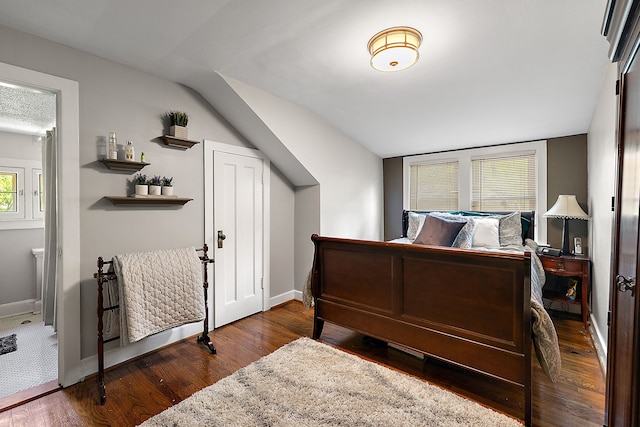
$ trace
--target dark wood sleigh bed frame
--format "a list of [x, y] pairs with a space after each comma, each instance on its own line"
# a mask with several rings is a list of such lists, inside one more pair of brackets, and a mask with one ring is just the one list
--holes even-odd
[[[319, 339], [325, 321], [342, 326], [375, 338], [404, 346], [423, 354], [490, 377], [517, 387], [522, 390], [525, 426], [531, 425], [532, 408], [531, 393], [531, 324], [530, 253], [519, 254], [323, 237], [313, 234], [315, 249], [312, 276], [312, 290], [315, 300], [313, 339]], [[533, 238], [535, 212], [523, 212], [522, 216], [532, 221], [526, 237]], [[407, 220], [403, 224], [403, 233], [406, 237]]]

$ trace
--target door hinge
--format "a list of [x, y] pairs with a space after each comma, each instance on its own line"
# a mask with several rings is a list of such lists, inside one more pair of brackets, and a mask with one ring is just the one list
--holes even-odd
[[612, 314], [611, 311], [608, 311], [607, 316], [607, 326], [609, 327], [611, 324], [611, 318]]
[[264, 278], [261, 278], [261, 289], [264, 290]]
[[611, 201], [611, 211], [614, 212], [615, 212], [615, 196], [612, 196]]
[[620, 94], [620, 80], [616, 80], [615, 90], [615, 94], [618, 95]]

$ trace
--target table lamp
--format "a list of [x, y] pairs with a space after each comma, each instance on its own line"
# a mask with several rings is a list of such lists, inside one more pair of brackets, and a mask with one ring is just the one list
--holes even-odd
[[562, 249], [563, 254], [569, 254], [570, 250], [569, 246], [568, 219], [577, 219], [586, 220], [590, 217], [582, 210], [577, 201], [575, 195], [559, 195], [557, 200], [553, 206], [543, 216], [550, 218], [563, 218], [563, 226]]

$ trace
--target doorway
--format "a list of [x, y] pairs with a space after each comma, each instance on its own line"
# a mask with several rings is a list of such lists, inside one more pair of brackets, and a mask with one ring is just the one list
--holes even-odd
[[77, 82], [59, 77], [0, 62], [0, 81], [9, 82], [17, 85], [47, 90], [57, 94], [56, 115], [58, 150], [58, 168], [56, 173], [58, 201], [58, 267], [57, 277], [58, 285], [55, 300], [58, 343], [58, 383], [63, 386], [74, 384], [81, 380], [83, 376], [80, 358], [80, 231], [78, 226], [80, 222], [79, 185], [79, 91]]
[[0, 339], [3, 343], [0, 361], [2, 365], [0, 372], [0, 400], [20, 392], [58, 379], [58, 340], [53, 325], [54, 298], [48, 298], [49, 304], [43, 304], [43, 296], [47, 294], [54, 296], [55, 289], [43, 291], [43, 274], [45, 197], [45, 181], [43, 171], [43, 146], [54, 143], [50, 133], [47, 138], [47, 131], [55, 128], [57, 115], [56, 92], [0, 81], [0, 178], [0, 251], [3, 255], [0, 259], [0, 268], [3, 272], [3, 278], [0, 282]]
[[215, 264], [213, 302], [210, 306], [214, 308], [212, 327], [218, 327], [269, 308], [269, 185], [270, 163], [258, 150], [206, 141], [204, 147], [205, 171], [205, 241], [213, 250]]

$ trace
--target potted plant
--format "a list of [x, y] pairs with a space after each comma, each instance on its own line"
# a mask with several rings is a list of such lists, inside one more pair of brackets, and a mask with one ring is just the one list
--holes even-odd
[[178, 111], [170, 111], [168, 115], [170, 123], [170, 132], [172, 136], [183, 139], [187, 139], [187, 126], [189, 118], [188, 114], [186, 112]]
[[172, 182], [173, 178], [164, 176], [162, 179], [162, 189], [161, 191], [163, 196], [172, 196], [173, 194], [173, 187]]
[[161, 188], [162, 180], [160, 176], [153, 176], [149, 181], [149, 195], [161, 195]]
[[134, 176], [135, 190], [135, 194], [138, 195], [147, 195], [148, 193], [148, 186], [147, 179], [146, 175], [139, 173]]

